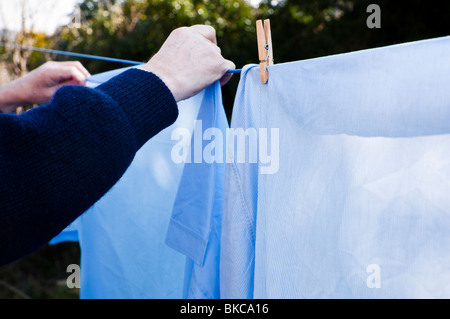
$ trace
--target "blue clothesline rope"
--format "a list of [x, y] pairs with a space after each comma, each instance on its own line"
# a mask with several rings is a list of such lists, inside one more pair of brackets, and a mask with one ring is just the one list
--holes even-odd
[[[13, 48], [17, 48], [21, 49], [47, 53], [62, 55], [84, 58], [99, 60], [113, 62], [128, 64], [135, 65], [139, 65], [143, 64], [143, 62], [121, 59], [107, 57], [95, 55], [77, 53], [59, 50], [55, 50], [28, 46], [23, 46], [15, 44], [9, 43], [0, 42], [0, 46]], [[240, 68], [235, 70], [230, 70], [226, 73], [239, 73], [241, 72]]]

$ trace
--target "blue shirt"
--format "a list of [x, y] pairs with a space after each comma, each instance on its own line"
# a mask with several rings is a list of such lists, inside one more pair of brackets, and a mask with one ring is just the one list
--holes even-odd
[[[178, 103], [179, 115], [175, 123], [151, 139], [139, 150], [130, 166], [118, 183], [99, 201], [50, 243], [55, 243], [65, 240], [79, 241], [81, 248], [81, 298], [171, 298], [198, 297], [192, 293], [188, 295], [189, 288], [198, 280], [207, 284], [205, 291], [213, 290], [218, 277], [211, 282], [195, 274], [210, 265], [206, 252], [206, 246], [209, 241], [212, 223], [214, 218], [213, 211], [217, 212], [214, 196], [222, 196], [220, 187], [216, 192], [210, 186], [218, 185], [215, 166], [203, 175], [214, 174], [208, 182], [196, 176], [188, 177], [190, 169], [184, 170], [185, 163], [174, 158], [173, 153], [177, 146], [186, 141], [179, 140], [175, 133], [177, 129], [183, 129], [193, 136], [195, 121], [202, 119], [205, 128], [213, 127], [216, 120], [228, 127], [221, 100], [220, 84], [218, 82], [191, 98]], [[120, 69], [96, 75], [90, 78], [88, 85], [93, 87], [126, 70]], [[183, 196], [194, 198], [197, 195], [201, 207], [192, 207], [188, 210], [180, 211]], [[192, 227], [200, 231], [199, 241], [185, 243], [185, 230]], [[211, 205], [201, 205], [201, 199], [212, 196]], [[194, 169], [198, 165], [204, 168], [203, 164], [192, 163]], [[189, 187], [188, 182], [195, 184], [196, 188]], [[205, 271], [209, 275], [215, 271]], [[191, 259], [197, 262], [195, 267]], [[173, 209], [175, 215], [171, 218]], [[214, 268], [219, 261], [215, 261]], [[187, 141], [189, 147], [190, 137]]]

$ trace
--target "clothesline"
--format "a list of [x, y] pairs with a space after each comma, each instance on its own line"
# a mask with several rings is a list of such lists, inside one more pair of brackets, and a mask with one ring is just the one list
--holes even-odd
[[[144, 63], [141, 62], [130, 60], [114, 58], [101, 56], [97, 55], [85, 54], [79, 53], [60, 50], [56, 50], [50, 49], [40, 48], [29, 46], [24, 46], [16, 44], [10, 43], [0, 42], [0, 46], [12, 48], [16, 48], [26, 50], [48, 53], [62, 55], [98, 60], [113, 62], [120, 63], [135, 65], [140, 65]], [[240, 68], [235, 70], [228, 70], [227, 73], [239, 73], [241, 72]]]

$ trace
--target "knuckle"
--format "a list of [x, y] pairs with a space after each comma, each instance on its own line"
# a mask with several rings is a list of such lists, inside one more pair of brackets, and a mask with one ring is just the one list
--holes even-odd
[[70, 66], [69, 68], [70, 76], [71, 74], [72, 78], [77, 79], [79, 78], [79, 74], [78, 70], [76, 66]]
[[48, 67], [46, 68], [54, 66], [55, 62], [53, 61], [46, 61], [43, 65], [43, 67]]
[[210, 31], [211, 35], [215, 35], [216, 33], [216, 32], [215, 28], [209, 25], [205, 25], [205, 26], [209, 33]]
[[215, 28], [209, 25], [204, 25], [203, 27], [205, 35], [209, 38], [211, 39], [215, 39], [216, 37], [216, 32]]
[[171, 32], [172, 35], [177, 36], [182, 36], [186, 35], [189, 31], [188, 27], [180, 27], [176, 29]]

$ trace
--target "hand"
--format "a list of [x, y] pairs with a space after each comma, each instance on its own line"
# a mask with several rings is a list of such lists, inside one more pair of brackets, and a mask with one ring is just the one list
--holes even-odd
[[86, 78], [90, 76], [89, 72], [84, 68], [80, 62], [73, 61], [67, 62], [47, 62], [38, 68], [32, 71], [23, 77], [0, 87], [0, 110], [4, 112], [9, 112], [13, 111], [19, 106], [23, 104], [41, 104], [50, 100], [54, 94], [61, 86], [70, 84], [75, 85], [85, 85]]
[[148, 62], [139, 67], [155, 74], [162, 79], [174, 96], [176, 101], [180, 101], [193, 96], [214, 82], [220, 79], [222, 86], [231, 78], [232, 74], [226, 74], [226, 71], [235, 69], [234, 63], [222, 57], [220, 49], [217, 45], [216, 36], [214, 28], [204, 25], [194, 25], [196, 26], [178, 28], [171, 33], [161, 48]]

